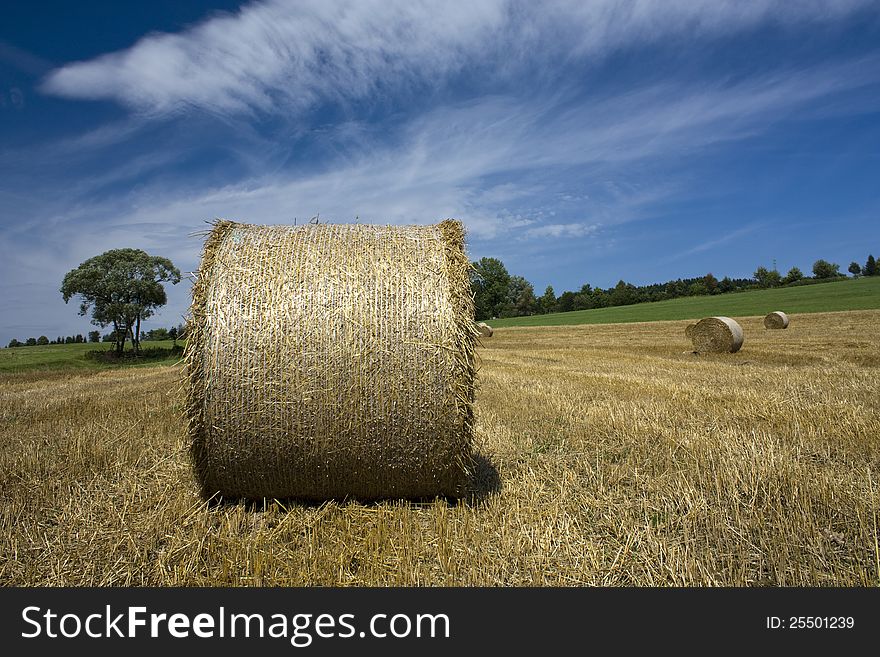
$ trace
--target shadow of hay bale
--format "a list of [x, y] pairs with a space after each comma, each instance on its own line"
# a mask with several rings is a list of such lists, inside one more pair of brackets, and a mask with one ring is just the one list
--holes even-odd
[[380, 499], [362, 500], [352, 497], [336, 498], [328, 500], [320, 500], [296, 498], [272, 499], [226, 498], [216, 495], [205, 501], [208, 508], [213, 510], [242, 505], [248, 512], [263, 512], [277, 503], [285, 507], [292, 506], [303, 508], [320, 508], [328, 503], [336, 503], [342, 505], [353, 505], [369, 508], [392, 502], [415, 507], [442, 500], [451, 506], [463, 505], [468, 506], [478, 506], [502, 489], [501, 477], [495, 464], [486, 456], [480, 453], [474, 453], [472, 471], [465, 493], [459, 498], [444, 496], [427, 497], [410, 499], [393, 497]]
[[476, 452], [473, 457], [474, 463], [468, 494], [460, 500], [468, 505], [473, 506], [480, 504], [492, 495], [501, 491], [502, 485], [500, 474], [494, 463], [486, 456]]

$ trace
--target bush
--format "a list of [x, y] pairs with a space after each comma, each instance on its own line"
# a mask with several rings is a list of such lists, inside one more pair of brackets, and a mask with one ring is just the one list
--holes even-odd
[[841, 282], [849, 279], [843, 276], [833, 277], [835, 278], [826, 279], [804, 278], [788, 284], [784, 287], [795, 287], [808, 285], [823, 284], [833, 282]]
[[120, 355], [114, 349], [87, 351], [85, 355], [87, 359], [99, 362], [120, 364], [140, 362], [145, 362], [165, 360], [172, 358], [178, 358], [182, 357], [183, 351], [183, 346], [176, 345], [169, 348], [152, 347], [141, 349], [139, 355], [134, 353], [134, 351], [125, 351]]

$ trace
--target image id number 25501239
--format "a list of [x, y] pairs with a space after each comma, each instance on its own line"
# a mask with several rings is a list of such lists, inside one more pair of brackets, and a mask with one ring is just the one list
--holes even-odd
[[856, 623], [853, 616], [792, 616], [788, 617], [766, 616], [766, 629], [773, 629], [852, 629]]

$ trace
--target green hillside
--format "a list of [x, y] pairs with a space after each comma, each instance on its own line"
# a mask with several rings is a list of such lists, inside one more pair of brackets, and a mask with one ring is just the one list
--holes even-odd
[[606, 308], [515, 318], [491, 320], [492, 327], [538, 326], [695, 319], [713, 315], [742, 316], [763, 315], [776, 309], [789, 313], [806, 313], [874, 309], [880, 308], [880, 276], [830, 283], [723, 294], [719, 295], [680, 298], [671, 300]]
[[[97, 343], [62, 344], [38, 346], [26, 346], [0, 349], [0, 373], [34, 370], [79, 369], [100, 369], [108, 367], [126, 367], [142, 365], [171, 364], [180, 360], [179, 356], [159, 357], [149, 356], [152, 349], [170, 350], [173, 345], [172, 340], [142, 342], [141, 346], [148, 356], [141, 360], [125, 361], [119, 364], [110, 364], [86, 357], [87, 352], [113, 349], [114, 343]], [[184, 345], [179, 340], [177, 345]]]

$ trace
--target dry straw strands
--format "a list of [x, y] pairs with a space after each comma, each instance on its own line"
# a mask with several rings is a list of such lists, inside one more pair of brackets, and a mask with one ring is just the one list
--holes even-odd
[[775, 311], [768, 314], [764, 317], [763, 324], [766, 329], [786, 329], [789, 325], [789, 318], [783, 311]]
[[449, 220], [433, 226], [313, 225], [298, 226], [256, 226], [218, 220], [206, 241], [191, 306], [191, 333], [186, 348], [188, 411], [193, 463], [203, 494], [233, 498], [368, 499], [464, 494], [472, 462], [475, 330], [462, 224]]
[[743, 332], [741, 326], [731, 318], [718, 316], [705, 318], [693, 325], [688, 326], [685, 330], [686, 335], [691, 339], [695, 351], [699, 353], [735, 353], [740, 349], [743, 343]]
[[492, 327], [480, 321], [477, 325], [479, 332], [482, 337], [492, 337], [494, 332]]

